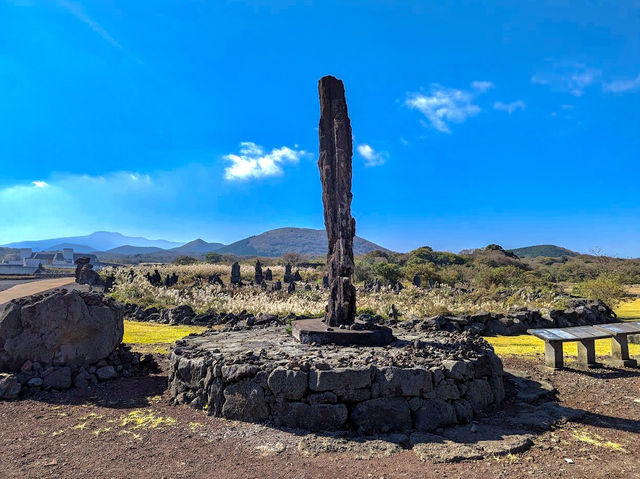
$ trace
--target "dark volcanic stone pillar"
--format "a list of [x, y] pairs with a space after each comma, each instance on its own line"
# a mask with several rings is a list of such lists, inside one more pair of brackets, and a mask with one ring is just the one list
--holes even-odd
[[330, 76], [326, 76], [319, 80], [319, 92], [321, 112], [319, 127], [319, 141], [320, 147], [318, 163], [323, 191], [324, 218], [329, 244], [327, 264], [330, 293], [327, 314], [325, 320], [329, 326], [349, 325], [354, 322], [356, 307], [356, 289], [351, 283], [351, 277], [354, 271], [353, 241], [355, 234], [355, 220], [351, 217], [352, 147], [352, 133], [342, 81]]
[[261, 264], [259, 260], [256, 261], [255, 270], [255, 274], [254, 276], [256, 285], [257, 284], [261, 284], [263, 280], [263, 276]]

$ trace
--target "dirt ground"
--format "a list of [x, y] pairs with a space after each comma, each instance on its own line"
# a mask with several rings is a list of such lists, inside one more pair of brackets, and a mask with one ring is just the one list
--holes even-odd
[[540, 359], [507, 359], [504, 367], [528, 371], [533, 378], [549, 381], [557, 388], [561, 406], [585, 410], [589, 413], [577, 423], [567, 422], [538, 436], [532, 449], [522, 453], [451, 464], [433, 464], [421, 461], [414, 451], [400, 448], [352, 442], [334, 452], [323, 452], [307, 445], [322, 442], [322, 437], [255, 425], [209, 417], [203, 412], [169, 405], [166, 394], [166, 376], [162, 373], [149, 377], [124, 379], [102, 384], [89, 395], [79, 396], [77, 392], [48, 392], [34, 398], [0, 403], [0, 478], [44, 477], [155, 478], [206, 477], [217, 478], [402, 478], [458, 477], [487, 479], [497, 477], [640, 478], [640, 370], [563, 371], [554, 373], [543, 369]]

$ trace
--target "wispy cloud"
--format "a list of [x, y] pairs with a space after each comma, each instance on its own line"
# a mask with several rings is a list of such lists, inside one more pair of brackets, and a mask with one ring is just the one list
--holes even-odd
[[356, 147], [358, 154], [365, 159], [365, 166], [369, 167], [382, 165], [387, 161], [388, 157], [388, 152], [378, 152], [373, 149], [369, 144], [361, 144]]
[[572, 62], [553, 62], [547, 70], [534, 74], [531, 79], [532, 83], [540, 85], [545, 85], [555, 90], [567, 92], [575, 96], [582, 96], [588, 87], [600, 81], [602, 72], [598, 69], [588, 67], [584, 64]]
[[640, 73], [634, 79], [616, 80], [606, 83], [604, 83], [603, 87], [604, 91], [616, 93], [621, 93], [625, 92], [634, 91], [640, 89]]
[[[266, 152], [263, 147], [252, 142], [241, 142], [239, 154], [229, 154], [222, 157], [227, 161], [231, 162], [231, 166], [225, 168], [225, 179], [230, 180], [243, 180], [281, 175], [283, 172], [282, 166], [286, 164], [294, 164], [299, 162], [302, 157], [309, 154], [303, 150], [294, 149], [284, 146], [280, 148], [274, 148], [270, 152]], [[296, 144], [293, 148], [297, 148]]]
[[48, 186], [49, 186], [47, 182], [38, 180], [32, 182], [33, 185], [38, 188], [44, 188]]
[[482, 93], [483, 93], [490, 89], [495, 87], [494, 83], [489, 81], [474, 81], [471, 83], [471, 87], [476, 90]]
[[119, 49], [123, 49], [120, 43], [99, 24], [86, 14], [82, 6], [78, 3], [67, 0], [57, 0], [58, 4], [65, 9], [79, 20], [86, 24], [91, 29], [114, 47]]
[[504, 103], [499, 101], [494, 103], [493, 108], [500, 111], [505, 111], [511, 114], [518, 109], [523, 110], [526, 108], [525, 102], [521, 100], [517, 100], [509, 103]]
[[[427, 119], [432, 127], [439, 131], [446, 133], [450, 133], [449, 123], [461, 123], [465, 121], [470, 117], [477, 115], [481, 110], [479, 106], [474, 104], [475, 94], [470, 91], [444, 87], [438, 84], [432, 84], [427, 94], [423, 92], [409, 93], [405, 101], [405, 105], [412, 109], [420, 111]], [[479, 93], [485, 91], [493, 85], [491, 82], [481, 82], [477, 81], [472, 83], [472, 88]], [[474, 85], [481, 85], [480, 88], [474, 87]]]

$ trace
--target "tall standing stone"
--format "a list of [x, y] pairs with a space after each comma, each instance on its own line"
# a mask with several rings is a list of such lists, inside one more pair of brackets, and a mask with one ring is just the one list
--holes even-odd
[[352, 147], [352, 133], [342, 81], [330, 76], [325, 76], [319, 80], [319, 91], [321, 115], [319, 126], [319, 139], [320, 147], [318, 164], [322, 183], [325, 227], [327, 232], [329, 248], [327, 258], [327, 263], [330, 294], [325, 322], [330, 326], [348, 325], [354, 323], [356, 308], [356, 290], [350, 281], [354, 270], [353, 241], [355, 234], [355, 220], [351, 217]]
[[285, 283], [289, 283], [293, 281], [292, 267], [290, 264], [286, 264], [285, 267], [284, 277], [284, 281]]
[[255, 266], [255, 283], [260, 285], [263, 281], [263, 274], [261, 264], [259, 260], [257, 260]]
[[241, 284], [241, 279], [240, 266], [238, 262], [234, 262], [231, 269], [231, 283], [234, 284]]

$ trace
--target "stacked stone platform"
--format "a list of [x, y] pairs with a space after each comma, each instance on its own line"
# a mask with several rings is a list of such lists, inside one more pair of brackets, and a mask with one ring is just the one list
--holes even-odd
[[280, 327], [232, 332], [206, 332], [201, 335], [193, 335], [177, 342], [171, 352], [169, 386], [171, 396], [176, 404], [189, 404], [193, 407], [206, 410], [209, 414], [235, 420], [273, 424], [282, 427], [319, 431], [352, 430], [363, 434], [412, 431], [429, 432], [443, 427], [470, 422], [474, 416], [499, 405], [504, 397], [502, 362], [483, 339], [474, 335], [436, 331], [421, 334], [394, 330], [397, 340], [387, 347], [352, 347], [306, 344], [299, 343]]

